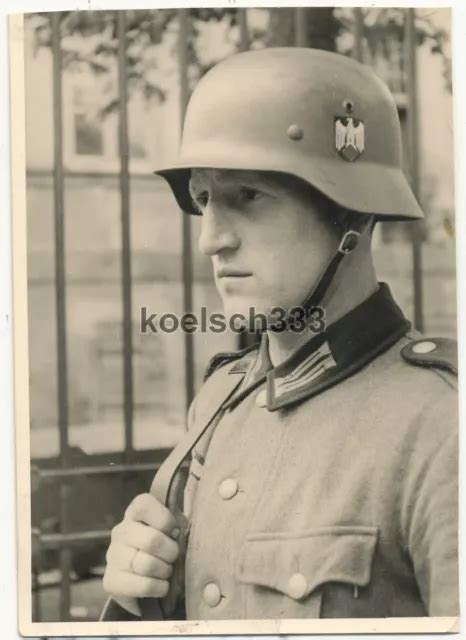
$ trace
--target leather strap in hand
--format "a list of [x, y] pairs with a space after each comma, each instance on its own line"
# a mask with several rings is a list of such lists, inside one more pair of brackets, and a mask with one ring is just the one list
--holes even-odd
[[[209, 418], [190, 429], [163, 462], [155, 476], [151, 486], [150, 493], [161, 503], [173, 512], [180, 526], [181, 536], [186, 535], [187, 523], [185, 516], [179, 510], [174, 512], [175, 506], [170, 504], [171, 489], [177, 472], [183, 462], [201, 438], [221, 412], [225, 403], [230, 399], [242, 381], [243, 377], [230, 376], [231, 387], [226, 397], [222, 397], [220, 404], [214, 407]], [[160, 620], [160, 601], [153, 598], [142, 598], [138, 600], [143, 620]], [[174, 606], [177, 595], [173, 590], [176, 589], [175, 570], [173, 574], [168, 595], [162, 600], [168, 612]]]

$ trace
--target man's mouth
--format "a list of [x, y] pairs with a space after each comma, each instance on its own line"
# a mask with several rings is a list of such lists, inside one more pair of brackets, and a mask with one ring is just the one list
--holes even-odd
[[239, 270], [228, 268], [221, 268], [216, 271], [216, 276], [218, 279], [223, 278], [244, 278], [252, 276], [252, 273], [250, 272]]

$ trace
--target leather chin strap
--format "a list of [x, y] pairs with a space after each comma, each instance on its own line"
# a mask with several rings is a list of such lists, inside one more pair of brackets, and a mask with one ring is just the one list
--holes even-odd
[[324, 270], [314, 287], [301, 305], [302, 308], [308, 311], [318, 306], [322, 300], [330, 285], [343, 258], [355, 249], [359, 241], [361, 234], [367, 226], [372, 220], [372, 215], [367, 223], [359, 226], [359, 230], [354, 228], [350, 228], [345, 231], [342, 236], [337, 250]]

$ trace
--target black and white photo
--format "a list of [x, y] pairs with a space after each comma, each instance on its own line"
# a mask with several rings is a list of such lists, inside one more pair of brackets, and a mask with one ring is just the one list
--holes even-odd
[[[10, 18], [13, 67], [24, 72], [23, 103], [16, 117], [17, 140], [24, 143], [24, 166], [13, 156], [13, 174], [24, 188], [13, 210], [14, 243], [17, 436], [20, 629], [24, 633], [81, 634], [247, 633], [365, 631], [450, 631], [459, 620], [458, 525], [458, 422], [453, 103], [451, 9], [428, 7], [225, 7], [214, 8], [95, 10], [28, 13]], [[28, 401], [17, 407], [20, 387]]]

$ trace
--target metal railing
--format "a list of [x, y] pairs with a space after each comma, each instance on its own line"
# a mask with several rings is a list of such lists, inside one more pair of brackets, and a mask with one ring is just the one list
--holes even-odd
[[[77, 545], [93, 542], [107, 542], [111, 533], [107, 530], [93, 530], [77, 532], [70, 531], [70, 483], [80, 477], [100, 477], [154, 471], [154, 463], [132, 463], [134, 393], [132, 327], [132, 286], [130, 216], [130, 176], [129, 172], [127, 46], [126, 35], [127, 25], [125, 11], [116, 11], [115, 15], [118, 43], [117, 57], [119, 92], [119, 152], [120, 160], [119, 183], [121, 214], [121, 275], [123, 359], [124, 449], [122, 463], [110, 466], [102, 465], [72, 467], [69, 440], [66, 293], [65, 216], [64, 188], [62, 84], [61, 13], [51, 13], [53, 72], [54, 160], [53, 177], [54, 181], [55, 287], [57, 357], [59, 453], [57, 468], [37, 470], [37, 482], [59, 482], [59, 512], [60, 528], [58, 533], [33, 532], [38, 550], [59, 549], [60, 582], [60, 620], [70, 620], [71, 596], [71, 549]], [[409, 73], [408, 118], [410, 171], [413, 189], [418, 194], [418, 142], [414, 16], [414, 9], [407, 9], [406, 14], [406, 55]], [[188, 36], [190, 25], [188, 10], [179, 8], [178, 59], [180, 75], [180, 96], [182, 118], [189, 98], [188, 67]], [[192, 289], [191, 220], [189, 216], [182, 216], [182, 266], [183, 312], [192, 311]], [[421, 242], [418, 227], [415, 223], [412, 227], [413, 265], [413, 286], [415, 306], [415, 325], [423, 329], [422, 305]], [[185, 400], [187, 409], [194, 395], [194, 359], [193, 334], [185, 333], [184, 342], [185, 364]], [[295, 46], [307, 46], [306, 8], [296, 8], [294, 12]], [[355, 38], [354, 57], [362, 59], [363, 19], [361, 9], [354, 9]], [[246, 9], [238, 9], [238, 22], [240, 38], [239, 49], [247, 50], [250, 41]], [[40, 616], [40, 604], [37, 600], [37, 580], [35, 616]]]

